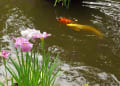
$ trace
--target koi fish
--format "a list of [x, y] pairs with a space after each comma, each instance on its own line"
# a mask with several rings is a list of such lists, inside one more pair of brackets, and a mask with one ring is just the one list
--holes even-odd
[[[60, 18], [57, 18], [57, 21], [61, 23], [67, 24], [75, 22], [73, 20], [62, 17], [58, 17]], [[76, 19], [75, 21], [77, 21]]]
[[67, 26], [72, 28], [73, 30], [77, 31], [84, 30], [88, 30], [94, 32], [97, 36], [98, 34], [99, 38], [102, 38], [103, 37], [103, 33], [100, 32], [100, 31], [93, 27], [87, 25], [75, 24], [66, 24]]

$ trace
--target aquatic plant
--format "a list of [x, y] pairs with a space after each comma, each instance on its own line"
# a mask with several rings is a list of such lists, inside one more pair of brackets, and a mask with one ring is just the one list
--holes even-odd
[[71, 0], [55, 0], [54, 6], [58, 5], [56, 4], [58, 3], [62, 3], [62, 6], [64, 6], [68, 8], [70, 4]]
[[31, 50], [33, 46], [33, 44], [28, 41], [29, 40], [22, 37], [18, 37], [13, 40], [15, 40], [15, 44], [14, 45], [16, 48], [20, 47], [22, 51], [22, 52], [26, 52]]
[[11, 54], [6, 50], [1, 50], [0, 56], [4, 58], [6, 58]]
[[0, 86], [4, 86], [5, 85], [1, 82], [0, 81]]
[[[58, 61], [58, 55], [55, 60], [51, 62], [50, 59], [50, 53], [46, 51], [44, 47], [45, 43], [45, 37], [46, 39], [49, 35], [50, 36], [52, 35], [45, 32], [41, 33], [38, 32], [37, 37], [35, 38], [40, 38], [41, 48], [42, 60], [41, 64], [39, 61], [38, 54], [32, 50], [33, 44], [29, 42], [29, 40], [25, 38], [21, 37], [16, 37], [18, 38], [13, 37], [14, 43], [15, 41], [14, 45], [16, 49], [16, 59], [17, 61], [14, 60], [6, 50], [2, 51], [1, 55], [0, 56], [3, 57], [3, 62], [6, 69], [11, 75], [11, 84], [12, 86], [16, 86], [15, 84], [16, 82], [17, 86], [54, 86], [56, 77], [58, 76], [59, 71], [60, 70], [55, 68], [59, 66]], [[8, 65], [6, 60], [4, 59], [8, 57], [9, 56], [10, 61], [12, 65], [12, 67], [9, 63]], [[26, 34], [25, 36], [28, 37], [27, 34], [28, 32], [27, 31], [22, 34], [22, 35]], [[30, 37], [32, 37], [34, 38], [36, 34], [34, 34], [32, 33]], [[19, 51], [20, 49], [20, 53]], [[4, 56], [5, 54], [5, 58]]]
[[[9, 52], [6, 50], [1, 50], [0, 57], [2, 57], [4, 66], [6, 66], [6, 60], [4, 59], [6, 59], [10, 56], [10, 52]], [[5, 69], [6, 76], [4, 77], [6, 77], [7, 85], [8, 86], [8, 82], [7, 75], [7, 70]], [[0, 85], [3, 86], [3, 83], [0, 82]]]

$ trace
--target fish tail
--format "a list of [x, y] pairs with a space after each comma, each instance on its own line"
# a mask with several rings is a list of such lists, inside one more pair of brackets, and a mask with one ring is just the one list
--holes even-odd
[[78, 26], [82, 29], [84, 29], [94, 32], [97, 36], [98, 34], [99, 38], [103, 38], [104, 34], [103, 36], [103, 33], [102, 33], [95, 28], [90, 26], [84, 25], [80, 25]]

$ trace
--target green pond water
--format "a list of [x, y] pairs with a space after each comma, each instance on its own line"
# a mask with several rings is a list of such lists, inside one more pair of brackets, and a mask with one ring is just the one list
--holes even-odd
[[[57, 78], [56, 82], [57, 86], [82, 86], [82, 85], [87, 83], [91, 86], [120, 86], [120, 81], [119, 83], [120, 77], [120, 4], [119, 0], [114, 1], [112, 0], [100, 0], [95, 2], [89, 1], [91, 0], [83, 2], [84, 3], [81, 7], [78, 3], [72, 4], [72, 6], [68, 9], [61, 7], [53, 7], [53, 4], [46, 0], [0, 0], [0, 49], [7, 49], [13, 52], [15, 49], [13, 48], [13, 44], [11, 38], [13, 36], [20, 36], [20, 31], [24, 30], [27, 28], [34, 28], [39, 30], [42, 32], [46, 31], [47, 32], [52, 34], [52, 36], [46, 39], [46, 49], [48, 49], [52, 54], [54, 57], [56, 54], [60, 54], [60, 61], [62, 61], [62, 65], [60, 67], [62, 71], [65, 71], [62, 75]], [[83, 24], [92, 26], [96, 28], [104, 34], [104, 35], [103, 39], [99, 39], [95, 34], [90, 32], [91, 31], [82, 31], [82, 30], [78, 32], [73, 30], [62, 24], [56, 21], [56, 18], [61, 16], [67, 18], [74, 19], [72, 18], [78, 19], [78, 24]], [[35, 49], [39, 50], [39, 41], [36, 41], [35, 48]], [[2, 73], [0, 73], [0, 76], [2, 76]]]

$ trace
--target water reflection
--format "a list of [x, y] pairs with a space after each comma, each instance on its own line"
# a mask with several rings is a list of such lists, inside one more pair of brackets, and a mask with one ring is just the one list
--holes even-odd
[[[55, 8], [51, 7], [48, 2], [41, 0], [33, 0], [29, 1], [25, 0], [25, 1], [16, 2], [16, 5], [8, 5], [12, 3], [4, 2], [5, 6], [0, 8], [0, 12], [1, 10], [2, 12], [0, 15], [0, 44], [1, 42], [0, 48], [8, 49], [12, 51], [14, 51], [11, 36], [20, 36], [20, 31], [26, 29], [27, 27], [32, 28], [40, 29], [42, 31], [40, 32], [46, 31], [53, 34], [52, 35], [49, 39], [46, 39], [46, 48], [51, 52], [53, 56], [57, 54], [60, 54], [60, 58], [63, 62], [63, 65], [60, 67], [64, 72], [57, 80], [56, 82], [58, 86], [79, 86], [87, 83], [91, 86], [119, 86], [120, 82], [118, 80], [120, 73], [119, 65], [120, 65], [120, 32], [119, 28], [120, 24], [119, 21], [120, 21], [119, 2], [115, 1], [105, 0], [94, 2], [83, 2], [85, 3], [83, 7], [74, 6], [69, 9], [59, 8], [61, 7]], [[78, 23], [83, 24], [94, 26], [105, 34], [105, 38], [101, 40], [99, 39], [94, 35], [88, 32], [80, 31], [81, 32], [76, 32], [59, 23], [56, 21], [56, 17], [60, 17], [58, 16], [63, 16], [69, 18], [76, 18], [79, 20]], [[39, 41], [40, 40], [36, 41], [36, 46], [35, 48], [39, 50], [38, 43], [39, 45]], [[79, 8], [79, 9], [81, 11], [75, 10]]]
[[110, 74], [103, 71], [97, 68], [88, 66], [79, 66], [64, 64], [65, 65], [61, 66], [61, 68], [64, 72], [65, 71], [58, 79], [57, 82], [58, 86], [67, 86], [65, 85], [70, 86], [81, 86], [87, 83], [91, 86], [119, 86], [120, 83], [113, 74]]
[[5, 45], [7, 48], [6, 49], [11, 46], [7, 45], [5, 44], [7, 43], [11, 43], [11, 37], [14, 36], [19, 36], [20, 35], [20, 31], [26, 29], [28, 27], [32, 27], [32, 29], [34, 25], [33, 24], [30, 20], [30, 19], [25, 16], [24, 15], [20, 9], [18, 8], [13, 8], [9, 10], [8, 11], [6, 15], [1, 15], [7, 18], [3, 21], [2, 21], [4, 26], [2, 28], [1, 33], [2, 37], [1, 40], [2, 44], [0, 45]]
[[[120, 2], [109, 0], [104, 0], [106, 1], [90, 2], [83, 2], [87, 5], [84, 6], [98, 10], [102, 13], [103, 13], [102, 16], [97, 14], [93, 14], [92, 17], [93, 15], [93, 19], [91, 19], [91, 23], [92, 22], [97, 25], [99, 25], [99, 27], [103, 29], [106, 35], [105, 34], [108, 43], [105, 43], [103, 48], [106, 49], [104, 48], [108, 48], [107, 51], [111, 50], [110, 52], [106, 52], [105, 50], [106, 54], [108, 53], [111, 54], [112, 52], [111, 58], [110, 55], [107, 55], [106, 58], [110, 58], [108, 63], [117, 68], [120, 60], [119, 61], [120, 55], [120, 34], [119, 36], [120, 32], [119, 30], [120, 22], [119, 24], [120, 18], [120, 10], [119, 12], [120, 8], [119, 9], [120, 5]], [[104, 54], [103, 56], [105, 56]]]

